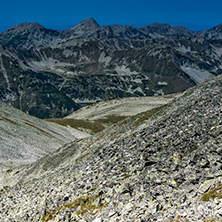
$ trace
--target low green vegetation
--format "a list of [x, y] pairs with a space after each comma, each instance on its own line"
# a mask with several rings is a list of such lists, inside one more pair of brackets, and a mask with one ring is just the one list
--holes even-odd
[[46, 119], [46, 121], [56, 123], [65, 126], [69, 126], [73, 128], [81, 130], [86, 131], [92, 134], [95, 134], [101, 131], [106, 128], [106, 127], [118, 122], [119, 121], [124, 119], [126, 117], [112, 115], [111, 116], [107, 116], [107, 117], [103, 119], [93, 120], [94, 121], [90, 120], [70, 119], [64, 119], [60, 118], [54, 119]]
[[217, 184], [214, 188], [211, 189], [201, 197], [201, 201], [209, 201], [211, 199], [216, 199], [214, 198], [221, 199], [222, 199], [222, 183]]
[[97, 198], [99, 198], [99, 195], [94, 195], [96, 196], [86, 196], [80, 197], [69, 203], [63, 206], [60, 206], [55, 210], [54, 211], [45, 213], [45, 214], [42, 219], [43, 222], [48, 222], [46, 221], [52, 220], [60, 213], [68, 209], [72, 209], [75, 210], [78, 208], [77, 212], [76, 210], [76, 215], [78, 216], [82, 216], [87, 213], [94, 215], [100, 211], [105, 205], [100, 202], [97, 204], [94, 203]]
[[100, 211], [104, 206], [102, 203], [97, 204], [99, 205], [94, 204], [94, 202], [98, 197], [99, 199], [99, 195], [95, 195], [97, 196], [90, 196], [77, 198], [75, 201], [65, 206], [66, 208], [75, 209], [80, 206], [80, 209], [75, 213], [79, 216], [80, 214], [81, 216], [88, 212], [89, 213], [92, 215], [94, 215]]
[[46, 119], [46, 121], [51, 122], [62, 125], [63, 126], [69, 126], [73, 128], [88, 132], [92, 134], [95, 134], [103, 130], [104, 128], [104, 127], [101, 123], [93, 121], [84, 120], [72, 119], [63, 119], [58, 118], [56, 119]]

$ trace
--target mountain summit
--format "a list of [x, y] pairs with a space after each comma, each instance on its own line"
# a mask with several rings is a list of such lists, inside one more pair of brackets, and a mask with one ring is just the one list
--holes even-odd
[[222, 24], [220, 24], [208, 30], [200, 31], [199, 34], [204, 37], [208, 39], [221, 40], [222, 38]]
[[17, 32], [18, 33], [20, 33], [26, 31], [30, 31], [40, 29], [45, 29], [44, 26], [43, 26], [38, 23], [32, 22], [34, 23], [23, 23], [16, 25], [12, 27], [8, 30], [5, 32], [9, 31], [13, 31], [13, 30]]
[[86, 33], [91, 31], [95, 31], [96, 29], [100, 28], [99, 24], [95, 21], [95, 19], [91, 17], [91, 18], [86, 19], [82, 21], [78, 24], [73, 27], [72, 29], [71, 27], [71, 30], [75, 30], [77, 32], [86, 32]]
[[8, 47], [20, 50], [23, 49], [29, 50], [31, 48], [40, 47], [49, 44], [51, 44], [52, 40], [57, 38], [58, 34], [58, 32], [53, 30], [47, 29], [41, 25], [37, 23], [23, 23], [14, 26], [11, 28], [0, 34], [0, 44], [1, 44]]

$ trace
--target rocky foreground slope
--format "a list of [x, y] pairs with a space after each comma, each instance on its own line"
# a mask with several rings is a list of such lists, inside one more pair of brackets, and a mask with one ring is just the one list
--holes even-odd
[[114, 221], [221, 221], [222, 215], [222, 167], [222, 78], [220, 77], [189, 90], [182, 96], [162, 107], [127, 119], [86, 140], [82, 140], [77, 143], [68, 145], [53, 154], [39, 160], [24, 171], [23, 178], [15, 187], [6, 187], [0, 191], [0, 221], [82, 221], [105, 222]]

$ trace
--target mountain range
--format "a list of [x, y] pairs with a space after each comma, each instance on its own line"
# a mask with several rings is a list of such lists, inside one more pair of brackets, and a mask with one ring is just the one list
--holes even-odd
[[63, 117], [87, 104], [106, 99], [136, 96], [149, 96], [173, 93], [181, 91], [221, 74], [222, 70], [221, 58], [222, 54], [222, 25], [203, 31], [195, 32], [179, 26], [175, 27], [170, 25], [157, 23], [138, 28], [128, 25], [124, 26], [118, 25], [106, 25], [101, 27], [92, 17], [81, 22], [69, 30], [59, 31], [47, 29], [37, 23], [22, 23], [7, 30], [0, 34], [0, 99], [27, 113], [40, 118]]

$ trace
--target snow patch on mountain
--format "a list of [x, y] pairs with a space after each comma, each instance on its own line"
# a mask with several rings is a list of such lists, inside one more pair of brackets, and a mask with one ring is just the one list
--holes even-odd
[[159, 81], [157, 84], [157, 85], [162, 86], [167, 86], [168, 84], [168, 83], [164, 81], [164, 82]]
[[145, 96], [145, 95], [142, 89], [140, 88], [142, 87], [138, 87], [134, 89], [133, 92], [134, 93], [139, 93], [143, 96]]
[[217, 56], [221, 57], [222, 55], [222, 48], [218, 47], [216, 47], [212, 46], [213, 50]]
[[135, 71], [131, 71], [131, 69], [125, 65], [121, 65], [123, 66], [116, 66], [114, 70], [120, 75], [134, 75], [139, 73]]
[[33, 61], [35, 60], [27, 62], [28, 66], [35, 70], [53, 70], [57, 68], [58, 67], [72, 66], [72, 64], [68, 63], [64, 63], [57, 60], [53, 58], [49, 57], [50, 58], [46, 58], [40, 61]]
[[98, 58], [98, 62], [103, 63], [104, 63], [105, 66], [107, 66], [112, 59], [110, 56], [106, 56], [104, 52], [103, 51], [100, 55], [99, 60]]
[[178, 46], [177, 51], [184, 53], [191, 52], [191, 50], [190, 46], [187, 47], [183, 45], [179, 47]]

